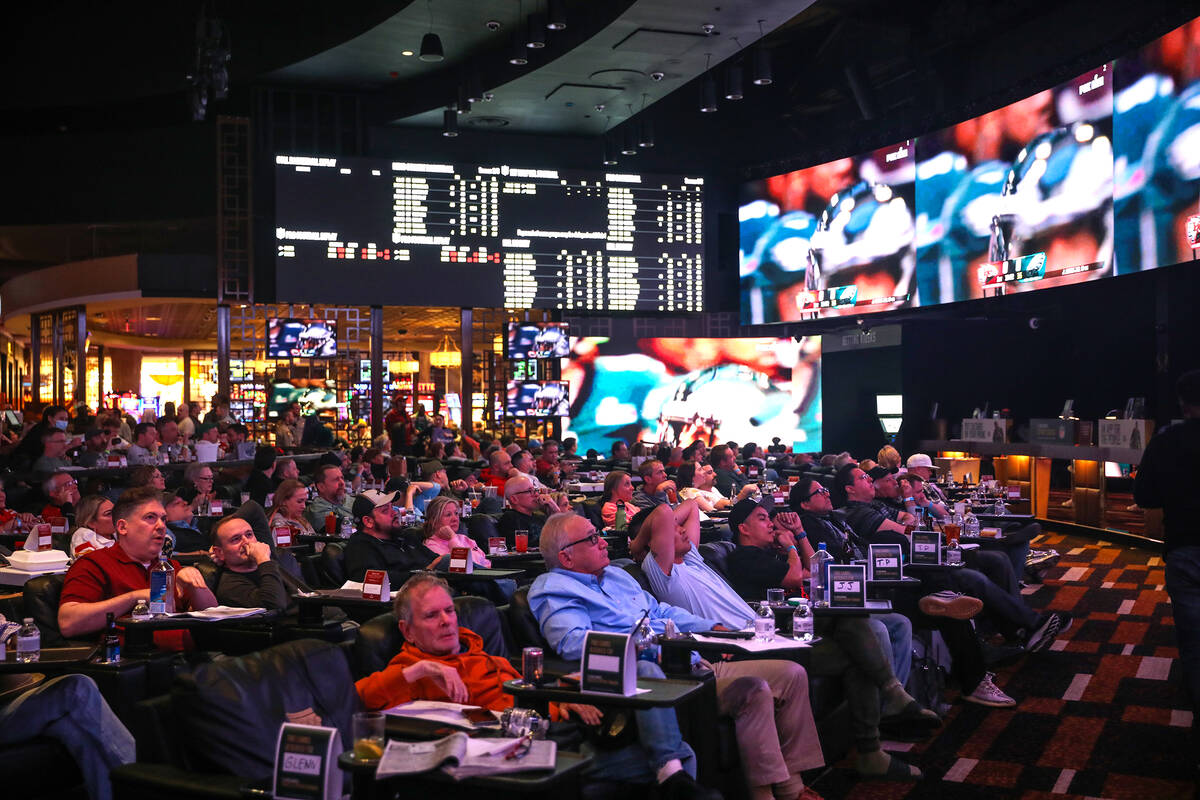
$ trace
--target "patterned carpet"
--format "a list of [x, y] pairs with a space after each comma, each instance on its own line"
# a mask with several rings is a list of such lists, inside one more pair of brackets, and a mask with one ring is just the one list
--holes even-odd
[[1063, 555], [1059, 564], [1047, 573], [1044, 584], [1024, 590], [1033, 608], [1070, 611], [1076, 618], [1072, 628], [1046, 651], [1026, 657], [998, 672], [996, 683], [1019, 702], [1015, 709], [993, 709], [957, 702], [957, 691], [948, 690], [955, 703], [938, 737], [915, 745], [885, 743], [885, 749], [900, 753], [927, 774], [921, 783], [857, 781], [846, 759], [813, 786], [826, 798], [1132, 798], [1193, 798], [1192, 764], [1188, 729], [1193, 719], [1181, 687], [1170, 606], [1164, 587], [1164, 565], [1158, 554], [1103, 542], [1047, 533], [1033, 546], [1055, 548]]

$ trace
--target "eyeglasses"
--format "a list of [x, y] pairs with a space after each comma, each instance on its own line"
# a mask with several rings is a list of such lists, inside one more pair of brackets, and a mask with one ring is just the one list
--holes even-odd
[[64, 482], [59, 484], [57, 488], [53, 491], [60, 491], [72, 487], [78, 486], [77, 480], [73, 479]]
[[512, 492], [508, 497], [515, 497], [515, 496], [533, 493], [537, 493], [539, 490], [535, 488], [529, 488], [529, 489]]
[[214, 479], [212, 475], [205, 476], [201, 475], [197, 475], [194, 480], [199, 481], [211, 481]]
[[571, 542], [559, 548], [559, 553], [575, 545], [586, 542], [591, 546], [595, 546], [601, 538], [601, 534], [594, 531], [587, 536]]
[[805, 498], [806, 501], [809, 500], [818, 495], [830, 495], [830, 490], [822, 486], [816, 489]]
[[859, 480], [874, 481], [867, 473], [863, 473], [855, 479]]

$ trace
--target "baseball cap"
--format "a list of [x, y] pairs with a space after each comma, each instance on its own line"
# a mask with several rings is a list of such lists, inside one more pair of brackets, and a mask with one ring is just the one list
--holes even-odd
[[420, 464], [420, 471], [423, 478], [427, 478], [431, 477], [437, 472], [444, 469], [444, 465], [438, 460], [434, 459]]
[[745, 498], [734, 505], [729, 516], [729, 528], [736, 535], [739, 527], [757, 507], [761, 507], [770, 512], [774, 507], [774, 499], [769, 496], [765, 496], [757, 502], [751, 498]]
[[375, 490], [368, 490], [356, 495], [352, 505], [352, 513], [356, 521], [369, 515], [378, 507], [392, 504], [399, 492], [386, 493]]
[[907, 468], [922, 467], [934, 469], [940, 469], [940, 467], [934, 464], [931, 459], [927, 454], [919, 453], [913, 453], [907, 460], [906, 464]]
[[877, 465], [866, 473], [874, 480], [886, 477], [893, 474], [893, 470], [889, 468], [879, 465]]
[[101, 436], [106, 436], [106, 432], [103, 428], [92, 427], [87, 430], [85, 434], [85, 439], [90, 439], [94, 437]]
[[198, 436], [202, 435], [208, 432], [208, 431], [216, 429], [218, 426], [212, 423], [203, 423], [198, 427], [196, 432]]

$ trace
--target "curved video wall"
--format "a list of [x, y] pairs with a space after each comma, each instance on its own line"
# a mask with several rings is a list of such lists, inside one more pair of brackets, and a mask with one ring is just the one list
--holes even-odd
[[885, 148], [744, 184], [739, 209], [742, 324], [787, 322], [919, 307], [1035, 290], [1132, 273], [1190, 259], [1200, 211], [1200, 22], [1197, 18], [1115, 62], [1104, 63], [1070, 81], [984, 115]]

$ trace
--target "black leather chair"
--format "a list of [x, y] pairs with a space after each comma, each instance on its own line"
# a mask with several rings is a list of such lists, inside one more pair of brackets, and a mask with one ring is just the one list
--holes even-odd
[[585, 517], [595, 526], [597, 530], [601, 530], [604, 526], [601, 510], [603, 505], [597, 500], [586, 500], [582, 503], [576, 506], [576, 512]]
[[733, 541], [715, 541], [699, 544], [699, 551], [706, 564], [728, 581], [727, 562], [728, 555], [737, 547]]
[[317, 571], [319, 579], [319, 588], [339, 588], [344, 585], [347, 579], [346, 574], [344, 552], [344, 545], [339, 542], [332, 542], [327, 544], [320, 554], [317, 560]]
[[543, 649], [544, 667], [547, 674], [564, 674], [578, 669], [579, 665], [578, 661], [569, 661], [559, 658], [553, 649], [542, 635], [537, 621], [529, 605], [528, 596], [529, 586], [524, 586], [517, 589], [507, 606], [508, 614], [508, 625], [514, 646], [514, 653], [525, 647], [539, 647]]
[[224, 659], [197, 666], [192, 672], [179, 677], [169, 694], [138, 703], [133, 729], [139, 748], [138, 761], [111, 772], [115, 798], [245, 797], [247, 788], [269, 788], [279, 727], [289, 713], [312, 711], [327, 725], [338, 728], [343, 744], [351, 743], [351, 717], [360, 707], [345, 651], [339, 646], [314, 640], [299, 640], [241, 657]]
[[58, 623], [57, 616], [64, 579], [62, 574], [37, 576], [24, 583], [23, 592], [23, 600], [26, 615], [32, 617], [39, 628], [43, 647], [53, 647], [87, 645], [95, 644], [95, 637], [75, 640], [68, 639], [62, 635]]
[[0, 762], [14, 766], [5, 772], [5, 796], [27, 800], [84, 800], [88, 797], [82, 776], [74, 760], [60, 742], [48, 737], [37, 737], [0, 747]]
[[[388, 663], [400, 650], [405, 640], [398, 627], [397, 617], [393, 611], [371, 618], [361, 626], [357, 637], [351, 646], [351, 661], [356, 677], [360, 678], [384, 669]], [[495, 606], [486, 599], [473, 596], [461, 596], [454, 599], [459, 626], [473, 631], [481, 636], [485, 652], [494, 655], [509, 657], [514, 651], [509, 641], [502, 617]]]
[[467, 520], [467, 532], [471, 539], [475, 541], [484, 552], [488, 553], [488, 538], [500, 536], [496, 518], [487, 514], [473, 513]]

